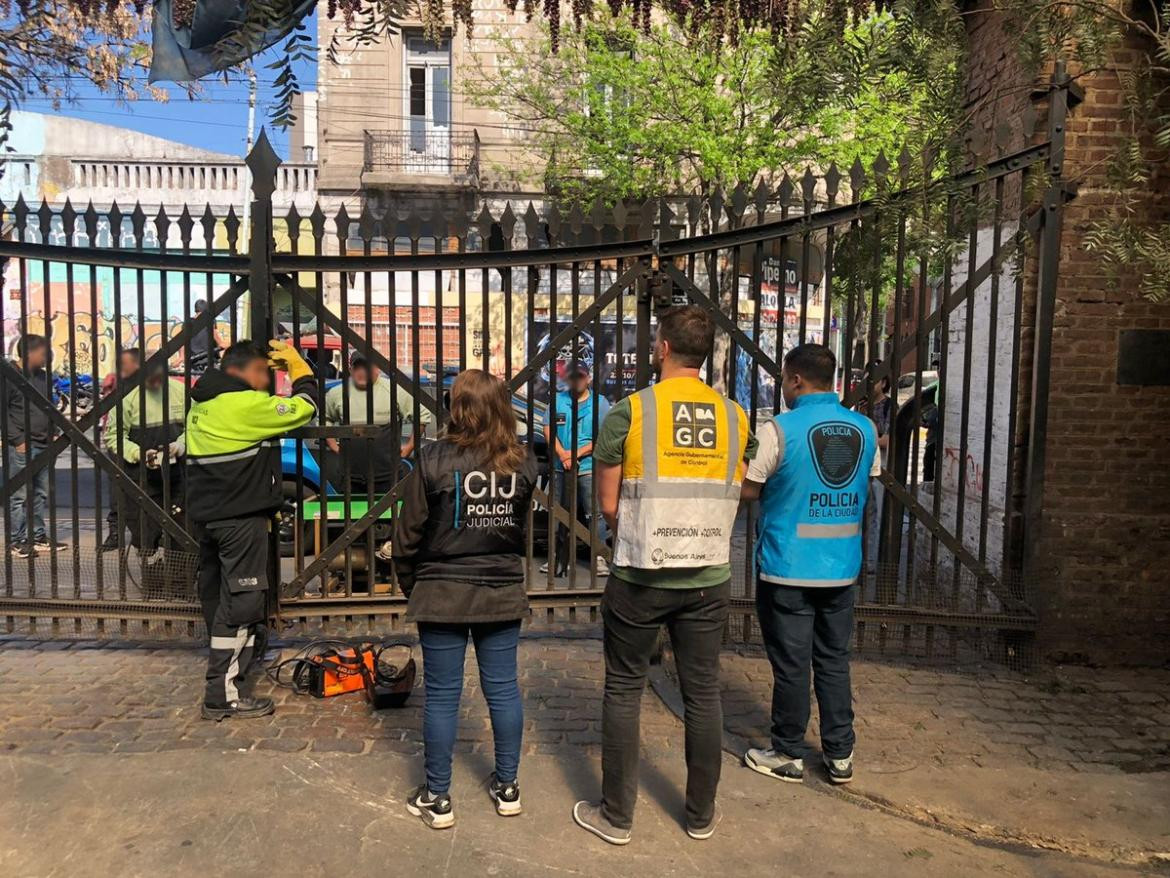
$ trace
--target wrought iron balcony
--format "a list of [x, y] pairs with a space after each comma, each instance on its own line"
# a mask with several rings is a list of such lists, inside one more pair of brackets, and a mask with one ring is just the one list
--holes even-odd
[[364, 135], [364, 171], [370, 182], [397, 182], [405, 178], [439, 177], [448, 178], [453, 184], [478, 185], [480, 141], [477, 131], [439, 133], [435, 132], [377, 131], [365, 130]]

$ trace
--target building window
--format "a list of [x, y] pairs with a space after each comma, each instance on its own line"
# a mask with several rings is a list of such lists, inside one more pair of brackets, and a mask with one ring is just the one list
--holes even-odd
[[450, 170], [451, 152], [451, 47], [448, 37], [434, 42], [420, 35], [406, 35], [405, 68], [405, 87], [404, 106], [407, 129], [407, 152], [406, 157], [408, 169], [421, 173], [446, 173]]

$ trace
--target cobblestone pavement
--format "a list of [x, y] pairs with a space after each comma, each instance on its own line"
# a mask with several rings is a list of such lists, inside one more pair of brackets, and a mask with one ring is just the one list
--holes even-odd
[[[206, 722], [199, 715], [206, 651], [195, 648], [92, 648], [95, 644], [9, 640], [0, 643], [0, 752], [35, 754], [121, 752], [137, 753], [189, 749], [250, 750], [366, 753], [386, 751], [421, 754], [422, 678], [405, 708], [372, 713], [360, 693], [319, 700], [272, 686], [266, 678], [257, 685], [257, 693], [272, 695], [278, 704], [275, 716], [244, 722]], [[525, 751], [530, 754], [564, 752], [566, 747], [599, 754], [603, 665], [599, 640], [522, 639], [518, 658], [525, 705]], [[491, 734], [487, 711], [479, 690], [472, 650], [469, 650], [457, 748], [459, 752], [491, 752]], [[660, 749], [678, 744], [680, 724], [651, 693], [644, 701], [642, 732], [645, 746]]]
[[[1109, 670], [1068, 667], [1045, 669], [1032, 676], [990, 671], [979, 674], [857, 661], [852, 666], [859, 762], [871, 770], [895, 771], [923, 764], [936, 767], [1021, 765], [1057, 772], [1071, 769], [1080, 772], [1152, 772], [1170, 769], [1170, 671], [1153, 669]], [[770, 665], [761, 654], [724, 654], [722, 674], [726, 730], [757, 745], [767, 743], [772, 680]], [[808, 740], [818, 741], [815, 696]]]
[[[188, 647], [125, 648], [81, 642], [0, 640], [0, 750], [32, 752], [138, 752], [198, 748], [363, 752], [386, 750], [411, 753], [421, 751], [422, 680], [406, 708], [372, 713], [359, 693], [321, 701], [274, 687], [264, 678], [256, 689], [277, 699], [277, 715], [245, 723], [207, 723], [198, 717], [205, 651]], [[1021, 765], [1055, 771], [1146, 772], [1170, 769], [1170, 671], [1058, 668], [1031, 677], [1002, 673], [969, 674], [860, 661], [853, 664], [859, 759], [872, 769], [891, 771], [924, 763], [935, 767]], [[599, 750], [603, 664], [598, 640], [527, 637], [521, 641], [519, 661], [526, 713], [526, 751], [550, 753], [563, 746]], [[723, 656], [723, 699], [726, 730], [753, 743], [767, 742], [772, 671], [762, 655], [728, 653]], [[475, 752], [490, 747], [490, 728], [470, 650], [459, 731], [460, 747]], [[678, 723], [656, 698], [644, 701], [643, 736], [648, 746], [669, 746], [677, 740]], [[817, 721], [814, 697], [809, 739], [816, 742]]]

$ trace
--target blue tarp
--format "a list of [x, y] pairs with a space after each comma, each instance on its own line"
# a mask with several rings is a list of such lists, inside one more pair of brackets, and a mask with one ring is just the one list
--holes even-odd
[[294, 25], [314, 8], [315, 0], [293, 0], [289, 4], [289, 15], [264, 33], [258, 45], [249, 45], [250, 52], [238, 47], [234, 51], [216, 50], [217, 44], [237, 31], [244, 18], [247, 3], [242, 0], [197, 0], [191, 27], [175, 27], [172, 21], [172, 0], [156, 0], [153, 9], [152, 31], [153, 37], [153, 54], [149, 77], [150, 82], [166, 81], [183, 82], [192, 81], [237, 65], [248, 57], [271, 46], [290, 32]]

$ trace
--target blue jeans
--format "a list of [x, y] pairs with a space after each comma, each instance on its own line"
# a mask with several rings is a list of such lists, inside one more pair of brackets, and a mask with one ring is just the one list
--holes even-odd
[[469, 636], [474, 641], [482, 691], [489, 707], [495, 750], [495, 772], [500, 781], [508, 783], [517, 779], [523, 728], [523, 710], [517, 676], [517, 651], [521, 622], [517, 621], [469, 624], [419, 623], [419, 630], [423, 656], [426, 699], [423, 720], [427, 789], [436, 794], [449, 792], [452, 772], [452, 761], [463, 681], [465, 652]]
[[[27, 484], [13, 492], [10, 499], [9, 516], [9, 533], [14, 543], [47, 539], [45, 518], [52, 465], [40, 470], [32, 479], [32, 525], [30, 537], [28, 524]], [[9, 477], [13, 478], [23, 470], [29, 462], [44, 453], [46, 447], [42, 444], [28, 443], [25, 452], [20, 452], [7, 445], [4, 452], [9, 455]]]
[[[596, 521], [598, 539], [603, 542], [608, 538], [607, 526], [599, 510], [594, 505], [593, 496], [593, 471], [577, 472], [577, 508], [575, 512], [589, 526]], [[563, 470], [555, 470], [553, 495], [566, 510], [570, 501], [571, 483]]]

